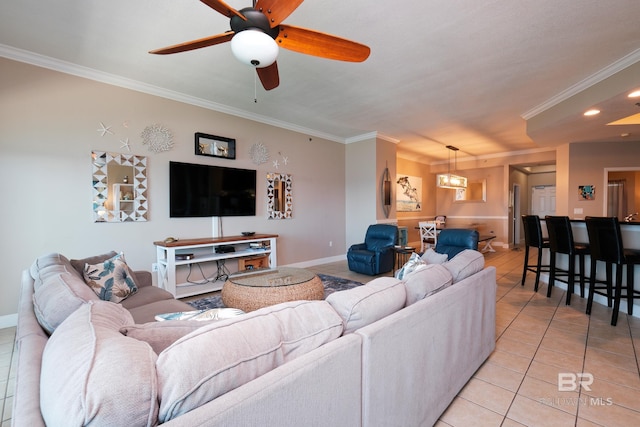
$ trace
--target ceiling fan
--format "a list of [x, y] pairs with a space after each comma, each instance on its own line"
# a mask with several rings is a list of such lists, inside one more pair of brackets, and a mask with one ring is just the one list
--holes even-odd
[[247, 7], [238, 11], [221, 0], [202, 0], [200, 1], [216, 11], [230, 18], [230, 30], [224, 33], [149, 51], [153, 54], [170, 54], [202, 48], [231, 41], [232, 52], [242, 62], [255, 67], [263, 87], [267, 90], [275, 89], [279, 84], [279, 77], [276, 59], [278, 52], [278, 46], [301, 53], [329, 59], [353, 62], [361, 62], [367, 59], [370, 53], [369, 47], [343, 38], [304, 28], [281, 24], [304, 0], [254, 0], [253, 7]]

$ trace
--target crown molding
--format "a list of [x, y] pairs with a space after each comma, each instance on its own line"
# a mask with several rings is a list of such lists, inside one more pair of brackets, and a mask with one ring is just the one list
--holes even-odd
[[577, 94], [606, 79], [634, 64], [640, 60], [640, 48], [629, 54], [592, 75], [570, 87], [537, 106], [526, 112], [521, 115], [523, 119], [528, 120], [537, 115], [555, 106]]
[[299, 133], [340, 143], [346, 144], [347, 140], [343, 137], [300, 126], [287, 122], [278, 120], [225, 105], [163, 88], [120, 76], [100, 71], [69, 62], [60, 60], [28, 51], [0, 44], [0, 56], [6, 58], [75, 76], [136, 91], [227, 114]]

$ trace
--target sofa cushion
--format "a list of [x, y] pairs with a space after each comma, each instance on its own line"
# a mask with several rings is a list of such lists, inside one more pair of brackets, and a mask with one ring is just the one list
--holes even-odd
[[[170, 292], [155, 286], [145, 286], [143, 287], [139, 287], [135, 294], [131, 295], [121, 302], [122, 306], [128, 309], [144, 306], [159, 301], [175, 299], [174, 297]], [[138, 283], [137, 278], [135, 283]]]
[[110, 252], [81, 259], [71, 259], [70, 262], [74, 269], [82, 276], [84, 271], [85, 264], [97, 264], [103, 262], [108, 259], [112, 258], [118, 254], [114, 251], [110, 251]]
[[431, 248], [428, 248], [421, 257], [423, 261], [424, 261], [428, 264], [442, 264], [448, 260], [448, 254], [444, 253], [442, 254], [438, 253]]
[[50, 253], [36, 258], [30, 267], [29, 271], [31, 276], [34, 280], [34, 289], [39, 288], [44, 280], [51, 275], [55, 275], [66, 272], [70, 273], [75, 271], [72, 267], [70, 261], [64, 256], [58, 253]]
[[342, 321], [326, 301], [294, 301], [263, 308], [244, 315], [206, 325], [183, 337], [159, 354], [156, 366], [159, 384], [160, 409], [159, 422], [166, 422], [256, 378], [284, 363], [308, 352], [340, 336], [342, 332]]
[[155, 353], [159, 354], [166, 348], [177, 340], [199, 328], [218, 320], [205, 321], [185, 320], [167, 320], [169, 321], [151, 322], [142, 324], [128, 325], [119, 329], [123, 335], [147, 342], [151, 346]]
[[[193, 310], [193, 307], [182, 301], [175, 299], [165, 299], [134, 307], [128, 308], [122, 303], [123, 307], [127, 308], [133, 317], [136, 324], [151, 322], [155, 321], [155, 316], [159, 314], [187, 311]], [[131, 297], [134, 298], [137, 294]]]
[[344, 333], [350, 333], [366, 325], [374, 322], [404, 307], [406, 298], [406, 291], [402, 281], [391, 277], [380, 277], [369, 282], [365, 285], [343, 291], [335, 292], [328, 296], [326, 300], [342, 318], [344, 323]]
[[471, 249], [465, 249], [446, 262], [442, 264], [444, 266], [449, 270], [452, 276], [454, 284], [480, 271], [484, 268], [484, 257], [482, 253]]
[[113, 257], [101, 262], [94, 264], [86, 263], [83, 272], [83, 276], [85, 281], [101, 300], [118, 303], [135, 293], [138, 289], [133, 272], [128, 266], [122, 252]]
[[408, 306], [418, 301], [438, 292], [443, 289], [452, 284], [452, 277], [450, 272], [443, 265], [437, 264], [429, 264], [415, 271], [404, 279], [404, 284], [406, 288], [406, 305]]
[[426, 265], [426, 262], [415, 252], [411, 254], [409, 259], [400, 269], [396, 271], [394, 277], [400, 280], [404, 279], [406, 276], [410, 274], [418, 268]]
[[87, 302], [100, 299], [95, 294], [76, 273], [59, 273], [59, 274], [48, 276], [35, 291], [33, 297], [34, 311], [40, 325], [50, 334], [72, 313], [82, 305]]
[[81, 306], [64, 321], [51, 336], [44, 349], [40, 387], [40, 400], [42, 415], [47, 425], [77, 425], [152, 426], [157, 424], [157, 383], [155, 371], [156, 355], [148, 344], [122, 335], [118, 330], [133, 321], [127, 310], [118, 305], [98, 300]]

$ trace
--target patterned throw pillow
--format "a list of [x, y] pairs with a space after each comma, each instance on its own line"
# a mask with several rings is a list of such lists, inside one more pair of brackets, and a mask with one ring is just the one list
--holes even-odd
[[126, 263], [123, 253], [120, 253], [115, 256], [101, 263], [93, 265], [86, 263], [83, 273], [84, 280], [98, 296], [101, 300], [119, 303], [137, 291], [138, 287], [134, 278], [133, 273]]
[[395, 278], [401, 280], [402, 280], [416, 270], [426, 265], [427, 264], [418, 254], [414, 252], [410, 257], [408, 261], [395, 273]]

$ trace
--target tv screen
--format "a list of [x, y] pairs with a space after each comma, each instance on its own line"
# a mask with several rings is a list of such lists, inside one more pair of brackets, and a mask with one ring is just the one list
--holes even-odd
[[199, 217], [232, 216], [256, 216], [256, 171], [208, 165], [174, 162], [170, 162], [170, 217]]

